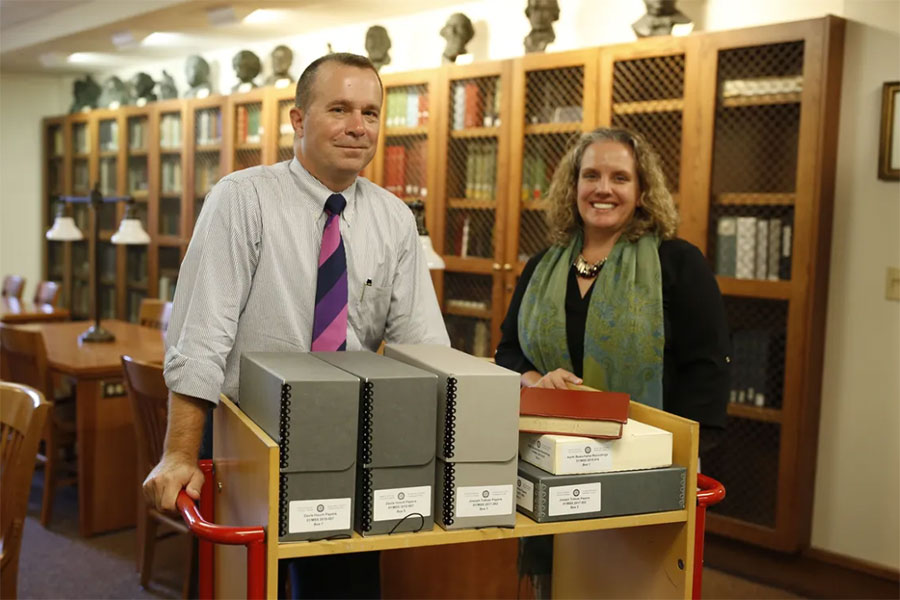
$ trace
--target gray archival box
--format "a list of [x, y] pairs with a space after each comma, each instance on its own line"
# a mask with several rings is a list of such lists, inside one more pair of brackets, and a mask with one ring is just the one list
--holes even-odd
[[430, 345], [390, 345], [385, 346], [385, 355], [438, 375], [437, 437], [436, 441], [437, 469], [434, 505], [434, 519], [446, 529], [458, 529], [497, 526], [513, 526], [515, 522], [515, 491], [518, 442], [519, 374], [446, 346]]
[[535, 466], [521, 461], [518, 468], [517, 499], [519, 510], [539, 523], [649, 513], [685, 509], [685, 467], [675, 466], [643, 470], [571, 475], [553, 475]]
[[382, 534], [391, 532], [432, 531], [434, 523], [433, 513], [437, 387], [437, 375], [371, 352], [317, 352], [312, 355], [360, 378], [359, 446], [357, 456], [357, 491], [354, 527], [362, 535]]
[[240, 377], [240, 408], [279, 445], [279, 541], [314, 540], [351, 535], [354, 502], [359, 394], [359, 380], [349, 373], [325, 363], [306, 353], [275, 353], [256, 352], [242, 354]]

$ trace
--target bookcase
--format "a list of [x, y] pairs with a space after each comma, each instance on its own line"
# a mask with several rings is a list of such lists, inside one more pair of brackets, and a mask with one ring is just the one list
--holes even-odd
[[[427, 229], [447, 268], [432, 275], [453, 346], [477, 355], [491, 355], [499, 339], [499, 328], [525, 261], [547, 245], [542, 200], [560, 158], [578, 135], [599, 125], [625, 127], [641, 133], [656, 148], [680, 214], [679, 235], [703, 250], [722, 290], [733, 338], [734, 387], [725, 442], [702, 461], [704, 472], [726, 483], [729, 498], [710, 510], [709, 531], [785, 551], [808, 545], [817, 438], [844, 22], [829, 18], [676, 38], [666, 37], [575, 51], [383, 75], [385, 94], [378, 148], [364, 174], [405, 201], [423, 200]], [[108, 239], [122, 211], [100, 214], [102, 313], [133, 319], [143, 296], [171, 299], [177, 282], [178, 268], [206, 193], [219, 178], [233, 170], [292, 158], [293, 136], [289, 115], [295, 93], [292, 86], [200, 99], [162, 101], [148, 105], [44, 119], [44, 231], [53, 222], [58, 194], [85, 195], [97, 180], [106, 192], [134, 196], [152, 239], [148, 247], [112, 248]], [[90, 316], [89, 238], [81, 242], [45, 242], [45, 277], [63, 283], [63, 301], [79, 319]], [[88, 232], [90, 212], [87, 205], [70, 206], [77, 224]]]

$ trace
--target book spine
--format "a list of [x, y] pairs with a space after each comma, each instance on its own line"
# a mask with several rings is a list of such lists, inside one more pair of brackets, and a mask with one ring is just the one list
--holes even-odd
[[767, 219], [757, 219], [756, 230], [755, 267], [755, 278], [761, 280], [767, 279], [768, 253], [768, 233], [769, 225]]
[[716, 265], [717, 274], [728, 277], [735, 277], [736, 253], [736, 221], [735, 217], [722, 217], [718, 219], [717, 234]]
[[774, 281], [779, 279], [779, 267], [781, 252], [781, 230], [782, 228], [780, 219], [776, 218], [771, 218], [768, 223], [768, 255], [767, 278]]
[[755, 252], [756, 230], [756, 217], [737, 217], [736, 238], [736, 261], [735, 276], [739, 279], [753, 279], [755, 272]]

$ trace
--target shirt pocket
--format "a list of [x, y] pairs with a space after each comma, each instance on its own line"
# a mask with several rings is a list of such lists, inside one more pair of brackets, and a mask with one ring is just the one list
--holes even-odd
[[364, 345], [371, 347], [383, 340], [388, 313], [390, 306], [392, 288], [370, 285], [366, 285], [358, 303], [357, 310], [359, 317], [359, 329], [362, 335]]

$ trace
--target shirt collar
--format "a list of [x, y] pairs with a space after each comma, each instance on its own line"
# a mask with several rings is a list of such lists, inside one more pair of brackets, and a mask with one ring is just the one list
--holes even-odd
[[[311, 211], [315, 214], [317, 219], [324, 214], [325, 202], [334, 192], [328, 188], [316, 178], [294, 157], [290, 163], [290, 170], [294, 176], [302, 193], [305, 202]], [[342, 219], [350, 224], [355, 214], [355, 205], [357, 193], [357, 187], [358, 178], [355, 178], [352, 184], [345, 189], [339, 192], [346, 199], [346, 205], [341, 214]]]

